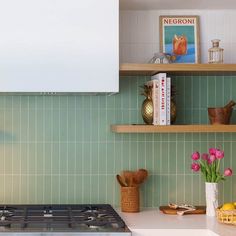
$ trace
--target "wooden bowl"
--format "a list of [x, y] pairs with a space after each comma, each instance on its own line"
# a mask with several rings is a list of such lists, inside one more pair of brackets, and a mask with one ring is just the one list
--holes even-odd
[[217, 107], [219, 108], [208, 108], [208, 112], [210, 123], [214, 125], [215, 124], [229, 124], [233, 108]]

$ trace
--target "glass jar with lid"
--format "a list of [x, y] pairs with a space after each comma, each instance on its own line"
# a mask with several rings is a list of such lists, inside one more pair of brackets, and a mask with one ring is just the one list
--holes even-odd
[[220, 40], [218, 39], [213, 39], [212, 41], [211, 39], [212, 45], [212, 46], [208, 51], [208, 63], [223, 63], [223, 53], [224, 49], [220, 48], [219, 45]]

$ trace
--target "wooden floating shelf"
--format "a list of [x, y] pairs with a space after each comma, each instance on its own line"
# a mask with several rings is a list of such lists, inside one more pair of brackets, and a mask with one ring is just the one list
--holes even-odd
[[120, 65], [120, 74], [121, 76], [128, 75], [152, 75], [161, 72], [171, 72], [175, 73], [184, 72], [200, 72], [198, 73], [207, 72], [221, 72], [225, 73], [232, 72], [236, 72], [236, 64], [141, 64], [129, 63], [125, 63]]
[[236, 125], [209, 125], [205, 124], [207, 125], [172, 125], [164, 126], [144, 125], [111, 125], [111, 131], [115, 132], [116, 133], [224, 133], [222, 132], [232, 133], [236, 132]]

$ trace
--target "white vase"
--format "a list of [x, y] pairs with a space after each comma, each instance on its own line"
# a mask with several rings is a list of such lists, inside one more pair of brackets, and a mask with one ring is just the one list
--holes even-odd
[[209, 216], [215, 216], [216, 214], [216, 209], [218, 206], [218, 183], [212, 183], [206, 182], [205, 184], [206, 202], [206, 215]]

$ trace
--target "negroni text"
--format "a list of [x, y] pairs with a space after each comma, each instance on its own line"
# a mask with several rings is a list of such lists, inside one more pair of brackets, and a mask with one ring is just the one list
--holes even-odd
[[193, 18], [164, 18], [163, 20], [164, 24], [171, 24], [169, 25], [174, 24], [185, 25], [189, 24], [191, 25], [195, 24], [195, 19]]

